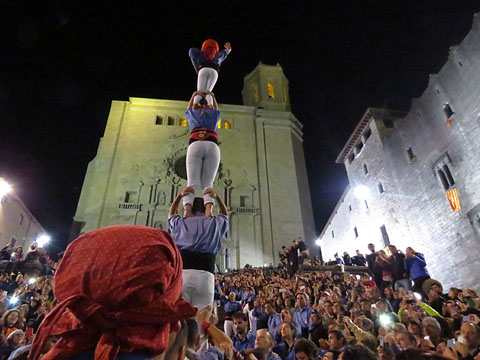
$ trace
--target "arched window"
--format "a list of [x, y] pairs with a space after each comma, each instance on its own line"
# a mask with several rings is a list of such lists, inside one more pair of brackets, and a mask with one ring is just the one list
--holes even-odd
[[224, 124], [224, 128], [226, 129], [230, 129], [232, 128], [231, 123], [230, 121], [226, 120], [225, 120]]
[[268, 92], [268, 96], [270, 99], [274, 99], [275, 97], [274, 92], [274, 88], [272, 84], [270, 83], [268, 83], [267, 86]]
[[183, 127], [186, 127], [187, 125], [187, 120], [184, 118], [180, 118], [180, 120], [179, 125]]
[[221, 120], [219, 120], [217, 124], [218, 129], [221, 129]]

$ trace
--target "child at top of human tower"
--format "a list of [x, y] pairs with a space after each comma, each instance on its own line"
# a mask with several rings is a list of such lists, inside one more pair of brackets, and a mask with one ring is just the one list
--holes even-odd
[[[231, 45], [228, 41], [224, 45], [225, 49], [219, 52], [219, 45], [214, 39], [208, 39], [203, 42], [201, 49], [195, 48], [189, 48], [189, 56], [198, 75], [197, 82], [197, 91], [206, 91], [211, 92], [213, 89], [217, 81], [221, 63], [225, 60], [232, 49]], [[213, 105], [213, 100], [211, 95], [206, 95], [207, 105]], [[198, 103], [202, 97], [198, 95], [194, 99], [194, 104]]]

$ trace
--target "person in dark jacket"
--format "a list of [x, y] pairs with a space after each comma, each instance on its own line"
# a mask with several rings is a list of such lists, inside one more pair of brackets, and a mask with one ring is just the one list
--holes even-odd
[[374, 280], [378, 287], [382, 284], [382, 270], [377, 268], [375, 264], [375, 262], [378, 256], [378, 254], [375, 250], [375, 248], [374, 244], [370, 243], [369, 245], [368, 243], [368, 248], [371, 252], [371, 254], [367, 255], [366, 258], [367, 264], [371, 274], [373, 276]]
[[352, 262], [353, 265], [360, 266], [365, 266], [366, 264], [366, 260], [364, 255], [360, 253], [360, 252], [357, 248], [356, 253], [356, 255], [351, 258]]
[[344, 264], [348, 266], [351, 266], [352, 265], [352, 261], [351, 258], [347, 252], [344, 252], [343, 255]]
[[401, 286], [407, 291], [409, 291], [411, 287], [411, 282], [406, 272], [404, 267], [404, 263], [405, 255], [393, 245], [388, 246], [391, 254], [390, 259], [392, 264], [393, 270], [393, 285], [395, 290], [399, 290]]

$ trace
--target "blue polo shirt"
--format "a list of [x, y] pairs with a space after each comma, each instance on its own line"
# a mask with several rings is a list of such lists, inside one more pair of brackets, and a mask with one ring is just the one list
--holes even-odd
[[220, 113], [217, 109], [211, 108], [205, 109], [203, 113], [201, 109], [195, 109], [189, 108], [185, 114], [185, 118], [189, 127], [190, 132], [199, 127], [203, 128], [207, 128], [215, 131], [216, 132], [218, 128], [218, 122], [220, 119]]
[[180, 250], [185, 250], [202, 253], [208, 253], [216, 255], [221, 251], [221, 239], [229, 229], [229, 222], [228, 217], [224, 215], [211, 216], [194, 216], [185, 219], [177, 214], [168, 219], [168, 225], [169, 231], [174, 238], [176, 244]]
[[294, 312], [293, 316], [293, 320], [297, 329], [297, 333], [298, 333], [299, 328], [301, 333], [301, 328], [310, 328], [310, 316], [313, 312], [313, 309], [307, 306], [306, 305], [303, 309], [297, 308]]
[[281, 359], [282, 360], [295, 360], [296, 358], [294, 348], [294, 343], [289, 349], [285, 341], [274, 346], [272, 350], [274, 353], [278, 354]]
[[244, 355], [245, 350], [254, 348], [255, 346], [255, 342], [256, 336], [250, 333], [247, 333], [245, 338], [243, 340], [239, 339], [238, 334], [231, 337], [233, 344], [234, 348], [241, 354]]

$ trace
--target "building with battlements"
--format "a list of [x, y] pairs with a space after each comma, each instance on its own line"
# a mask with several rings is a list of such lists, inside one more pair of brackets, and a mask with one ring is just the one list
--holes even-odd
[[[221, 119], [218, 130], [221, 153], [221, 162], [215, 185], [216, 189], [223, 197], [230, 211], [230, 229], [223, 243], [221, 255], [217, 260], [219, 268], [236, 268], [246, 264], [259, 265], [278, 262], [278, 254], [282, 245], [291, 243], [292, 239], [301, 236], [311, 245], [314, 239], [314, 222], [303, 149], [302, 123], [290, 112], [288, 82], [280, 65], [270, 66], [261, 63], [244, 79], [243, 96], [244, 105], [219, 104]], [[96, 157], [89, 163], [73, 224], [72, 236], [102, 227], [117, 224], [134, 224], [166, 229], [168, 210], [179, 190], [186, 186], [185, 160], [189, 133], [184, 115], [188, 101], [178, 101], [141, 98], [130, 98], [129, 101], [113, 101], [104, 135], [101, 139]]]
[[368, 109], [337, 158], [337, 162], [345, 166], [349, 183], [321, 234], [319, 240], [325, 260], [333, 258], [334, 252], [342, 255], [345, 250], [352, 256], [357, 248], [363, 253], [368, 253], [367, 244], [373, 242], [378, 250], [391, 243], [404, 251], [407, 245], [424, 254], [431, 276], [441, 281], [446, 287], [455, 285], [480, 289], [480, 259], [478, 255], [480, 238], [480, 14], [474, 17], [473, 28], [459, 46], [451, 47], [449, 58], [438, 74], [431, 75], [428, 87], [419, 98], [413, 99], [411, 108], [407, 113], [382, 109]]

